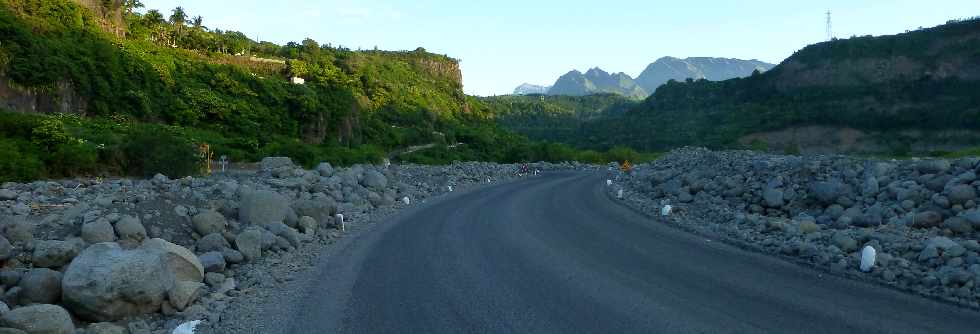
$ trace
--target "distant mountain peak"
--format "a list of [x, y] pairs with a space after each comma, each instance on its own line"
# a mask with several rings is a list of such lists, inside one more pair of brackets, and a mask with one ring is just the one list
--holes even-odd
[[514, 94], [517, 95], [548, 94], [547, 93], [551, 86], [544, 86], [527, 83], [523, 83], [514, 90]]

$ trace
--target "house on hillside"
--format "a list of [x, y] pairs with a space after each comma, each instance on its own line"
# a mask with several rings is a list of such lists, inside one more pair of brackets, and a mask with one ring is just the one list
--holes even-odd
[[292, 84], [303, 85], [305, 84], [305, 79], [295, 76], [290, 78], [290, 81]]

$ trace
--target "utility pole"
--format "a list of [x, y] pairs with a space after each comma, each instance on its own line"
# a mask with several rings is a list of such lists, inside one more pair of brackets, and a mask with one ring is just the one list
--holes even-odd
[[829, 41], [833, 40], [832, 22], [831, 15], [831, 11], [828, 10], [826, 13], [826, 31], [827, 41]]

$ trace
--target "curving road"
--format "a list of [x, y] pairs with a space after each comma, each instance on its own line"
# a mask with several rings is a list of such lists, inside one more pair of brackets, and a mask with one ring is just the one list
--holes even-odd
[[277, 327], [285, 333], [642, 333], [685, 332], [718, 333], [802, 332], [975, 333], [980, 327], [980, 313], [864, 283], [834, 277], [787, 262], [716, 243], [668, 227], [617, 204], [604, 193], [604, 180], [591, 174], [559, 173], [453, 194], [419, 206], [392, 218], [379, 230], [357, 238], [319, 266], [316, 278], [307, 283], [306, 295]]

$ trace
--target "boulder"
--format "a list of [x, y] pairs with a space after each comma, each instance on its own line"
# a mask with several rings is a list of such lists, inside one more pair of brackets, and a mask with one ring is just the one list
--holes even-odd
[[87, 248], [69, 264], [62, 280], [63, 302], [73, 313], [83, 319], [91, 321], [115, 321], [129, 316], [153, 312], [159, 309], [167, 293], [175, 284], [174, 273], [169, 269], [166, 261], [159, 251], [142, 248], [124, 250], [116, 243], [98, 243]]
[[121, 217], [119, 221], [115, 223], [115, 229], [116, 233], [120, 239], [126, 239], [136, 241], [141, 241], [146, 239], [147, 235], [146, 231], [139, 218], [127, 215]]
[[14, 245], [23, 245], [33, 241], [34, 225], [29, 222], [25, 216], [13, 216], [5, 218], [0, 217], [3, 223], [0, 229], [5, 237]]
[[262, 171], [267, 172], [275, 171], [281, 169], [286, 168], [290, 169], [296, 167], [292, 161], [289, 157], [267, 157], [262, 159], [260, 163], [260, 167]]
[[964, 204], [969, 201], [977, 198], [977, 194], [976, 190], [973, 186], [961, 184], [954, 186], [949, 189], [948, 200], [953, 204]]
[[99, 219], [92, 222], [86, 223], [81, 227], [81, 237], [86, 243], [93, 244], [103, 242], [110, 242], [115, 241], [116, 237], [112, 224], [107, 219]]
[[196, 250], [199, 252], [203, 252], [220, 251], [226, 248], [230, 248], [230, 245], [227, 240], [222, 234], [216, 233], [205, 235], [205, 236], [196, 242]]
[[298, 201], [291, 207], [294, 209], [297, 216], [307, 216], [311, 217], [317, 221], [325, 221], [334, 215], [337, 210], [337, 204], [332, 199], [326, 198], [328, 199], [312, 200], [304, 200]]
[[948, 170], [951, 166], [950, 162], [945, 160], [928, 160], [919, 162], [916, 166], [916, 170], [921, 174], [939, 174], [944, 172]]
[[221, 252], [227, 264], [228, 263], [235, 264], [240, 263], [244, 261], [244, 255], [240, 252], [236, 250], [227, 248], [220, 251]]
[[240, 233], [235, 240], [235, 244], [238, 251], [243, 255], [246, 260], [252, 261], [261, 257], [263, 248], [263, 233], [261, 229], [255, 228], [250, 228]]
[[203, 266], [195, 254], [183, 247], [155, 237], [144, 242], [141, 248], [160, 253], [167, 265], [168, 269], [172, 271], [176, 280], [181, 281], [188, 281], [199, 282], [203, 281], [204, 273]]
[[18, 198], [18, 194], [14, 191], [9, 189], [0, 189], [0, 201], [6, 201], [15, 200]]
[[912, 226], [915, 227], [924, 228], [937, 227], [942, 221], [942, 216], [940, 213], [933, 211], [925, 211], [914, 214], [913, 219]]
[[307, 235], [313, 235], [316, 233], [317, 225], [317, 221], [313, 218], [308, 216], [304, 216], [300, 218], [298, 225], [301, 232]]
[[969, 221], [962, 217], [952, 217], [943, 222], [943, 227], [948, 229], [955, 233], [960, 234], [968, 234], [974, 231], [974, 227]]
[[857, 241], [845, 233], [843, 232], [837, 232], [832, 235], [831, 240], [832, 244], [840, 249], [846, 253], [849, 253], [857, 250]]
[[383, 191], [385, 187], [387, 187], [388, 180], [383, 174], [375, 170], [369, 170], [364, 173], [360, 183], [365, 187], [372, 190], [379, 191]]
[[812, 196], [818, 201], [823, 204], [832, 204], [836, 202], [843, 192], [843, 185], [837, 181], [820, 181], [811, 183], [809, 188]]
[[12, 257], [14, 255], [13, 251], [13, 247], [6, 237], [0, 235], [0, 262], [5, 261]]
[[78, 242], [54, 240], [39, 241], [35, 246], [32, 256], [32, 261], [35, 267], [50, 268], [57, 268], [66, 265], [73, 258], [79, 254], [81, 246]]
[[275, 222], [283, 222], [286, 218], [290, 210], [287, 199], [279, 194], [271, 191], [263, 191], [251, 192], [243, 196], [239, 212], [240, 220], [244, 223], [248, 223], [263, 226]]
[[781, 208], [784, 204], [784, 194], [782, 190], [775, 188], [766, 188], [763, 192], [763, 198], [767, 207], [774, 208]]
[[206, 273], [211, 272], [223, 272], [226, 266], [226, 262], [222, 253], [216, 251], [212, 251], [203, 254], [199, 256], [202, 265]]
[[330, 177], [334, 173], [334, 169], [332, 165], [330, 163], [326, 162], [322, 162], [316, 167], [316, 171], [323, 177]]
[[199, 282], [178, 281], [172, 289], [168, 292], [168, 296], [170, 304], [179, 311], [183, 311], [199, 297], [204, 286], [204, 284]]
[[70, 315], [66, 310], [59, 306], [47, 304], [39, 304], [15, 309], [5, 313], [0, 318], [0, 326], [18, 329], [30, 334], [75, 334], [75, 328]]
[[224, 231], [227, 223], [225, 217], [221, 214], [215, 211], [209, 210], [204, 210], [192, 218], [193, 229], [200, 235], [206, 235], [214, 233], [220, 233]]
[[20, 301], [25, 303], [52, 304], [57, 302], [61, 297], [61, 289], [62, 273], [46, 268], [34, 268], [29, 271], [20, 279], [19, 284], [21, 288]]

